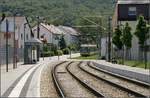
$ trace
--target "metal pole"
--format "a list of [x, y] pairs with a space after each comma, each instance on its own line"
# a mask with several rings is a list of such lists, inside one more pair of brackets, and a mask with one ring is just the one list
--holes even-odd
[[16, 49], [15, 45], [16, 47], [15, 42], [15, 14], [14, 16], [14, 51], [13, 64], [13, 68], [14, 70], [16, 65], [15, 64], [15, 49]]
[[99, 30], [99, 37], [98, 35], [99, 39], [99, 56], [101, 56], [101, 44], [102, 32], [101, 25], [102, 27], [102, 21], [100, 16], [100, 22], [99, 20], [100, 29], [99, 27], [100, 32]]
[[8, 72], [8, 20], [6, 18], [6, 72]]
[[24, 25], [24, 63], [25, 61], [25, 34], [26, 22]]
[[43, 62], [44, 60], [44, 41], [43, 43]]
[[109, 15], [108, 22], [108, 62], [112, 61], [111, 60], [111, 41], [110, 43], [111, 37], [110, 39], [111, 35], [111, 26], [110, 21], [111, 23], [111, 17]]
[[[40, 31], [40, 28], [39, 27], [40, 23], [39, 16], [37, 18], [37, 24], [38, 22], [37, 27], [37, 38], [40, 39], [40, 33], [39, 35]], [[40, 46], [38, 46], [37, 49], [37, 61], [39, 61], [40, 53]]]
[[70, 47], [70, 60], [71, 58], [71, 45]]

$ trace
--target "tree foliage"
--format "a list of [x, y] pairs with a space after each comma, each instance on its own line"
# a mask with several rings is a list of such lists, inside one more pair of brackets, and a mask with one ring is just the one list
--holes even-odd
[[62, 35], [60, 39], [59, 44], [61, 50], [65, 49], [67, 47], [66, 42], [63, 35]]
[[125, 27], [123, 29], [123, 34], [122, 41], [124, 45], [128, 48], [131, 48], [132, 46], [132, 35], [131, 31], [132, 29], [130, 25], [129, 26], [129, 22], [126, 22]]
[[115, 32], [113, 33], [115, 33], [112, 39], [113, 44], [120, 50], [122, 49], [123, 45], [121, 38], [122, 34], [122, 31], [120, 25], [117, 25], [116, 29], [115, 27]]
[[[13, 16], [14, 13], [16, 13], [20, 15], [21, 16], [27, 16], [30, 21], [30, 22], [33, 27], [36, 23], [36, 16], [40, 16], [42, 18], [40, 19], [45, 19], [48, 23], [52, 23], [54, 22], [55, 24], [71, 26], [72, 25], [76, 25], [78, 24], [81, 17], [87, 15], [97, 15], [105, 11], [107, 14], [111, 14], [113, 13], [112, 9], [113, 11], [112, 4], [113, 6], [112, 0], [0, 0], [0, 15], [2, 11], [3, 12], [7, 15], [5, 16]], [[53, 21], [56, 17], [60, 17], [60, 16], [62, 17], [55, 21]]]
[[146, 44], [146, 42], [149, 37], [149, 25], [148, 25], [146, 20], [145, 20], [143, 16], [140, 16], [137, 22], [135, 33], [136, 37], [137, 36], [139, 40], [139, 45], [141, 46], [145, 46]]

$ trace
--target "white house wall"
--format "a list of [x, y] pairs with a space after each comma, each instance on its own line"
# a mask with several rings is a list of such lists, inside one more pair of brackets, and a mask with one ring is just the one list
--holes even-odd
[[[30, 25], [26, 25], [25, 32], [25, 36], [24, 33], [24, 23], [28, 23], [27, 22], [26, 20], [21, 26], [20, 29], [18, 43], [18, 47], [21, 48], [21, 47], [24, 48], [24, 35], [25, 37], [25, 41], [32, 39], [31, 38], [31, 32], [29, 26]], [[22, 37], [21, 39], [21, 35], [22, 33]], [[28, 34], [28, 38], [27, 40], [27, 36]]]
[[[52, 33], [44, 27], [40, 25], [40, 38], [44, 33], [44, 39], [45, 37], [48, 43], [52, 43], [53, 42], [52, 37]], [[34, 29], [34, 38], [37, 38], [37, 27], [35, 31]]]

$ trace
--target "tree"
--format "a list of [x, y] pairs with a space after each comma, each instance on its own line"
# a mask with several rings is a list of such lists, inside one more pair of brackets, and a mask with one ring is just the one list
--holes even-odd
[[148, 25], [146, 20], [145, 20], [143, 16], [140, 16], [137, 22], [136, 29], [134, 34], [136, 35], [139, 41], [138, 42], [139, 46], [143, 48], [144, 50], [144, 57], [145, 69], [147, 69], [147, 58], [146, 47], [147, 43], [146, 42], [149, 37], [149, 25]]
[[118, 50], [121, 50], [123, 46], [122, 40], [121, 39], [122, 35], [122, 31], [120, 25], [117, 25], [116, 29], [115, 27], [115, 33], [112, 39], [112, 43], [116, 46]]
[[60, 39], [59, 44], [61, 50], [66, 48], [67, 47], [66, 42], [64, 38], [64, 35], [62, 35]]
[[121, 40], [122, 33], [120, 25], [117, 25], [116, 29], [115, 27], [115, 33], [112, 39], [113, 44], [120, 50], [122, 49], [123, 45], [122, 41]]
[[123, 32], [122, 41], [126, 48], [126, 58], [130, 57], [129, 56], [129, 50], [132, 46], [132, 37], [133, 37], [131, 33], [132, 28], [131, 27], [129, 23], [130, 22], [126, 22], [124, 29], [123, 27]]

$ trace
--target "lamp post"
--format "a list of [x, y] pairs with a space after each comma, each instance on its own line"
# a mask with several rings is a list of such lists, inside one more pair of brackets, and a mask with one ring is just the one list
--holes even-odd
[[15, 69], [16, 63], [16, 55], [15, 57], [16, 53], [16, 49], [15, 45], [16, 47], [15, 43], [16, 45], [15, 40], [15, 35], [16, 37], [15, 32], [15, 13], [14, 15], [14, 40], [13, 38], [14, 42], [14, 51], [13, 64], [13, 69]]
[[24, 23], [24, 63], [25, 61], [25, 36], [26, 32], [25, 34], [26, 25], [29, 23]]
[[[40, 23], [40, 19], [38, 15], [37, 17], [37, 38], [40, 39], [40, 27], [39, 29]], [[39, 61], [40, 53], [40, 46], [38, 46], [37, 49], [37, 61]]]
[[8, 20], [6, 18], [6, 72], [8, 72], [8, 27], [9, 29], [8, 24]]
[[108, 62], [111, 62], [111, 26], [110, 21], [111, 23], [111, 17], [109, 15], [108, 20]]

